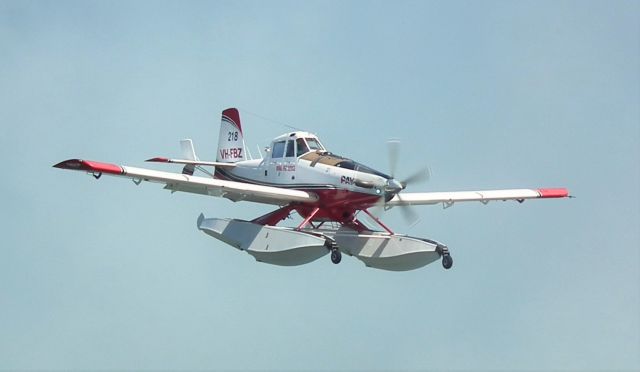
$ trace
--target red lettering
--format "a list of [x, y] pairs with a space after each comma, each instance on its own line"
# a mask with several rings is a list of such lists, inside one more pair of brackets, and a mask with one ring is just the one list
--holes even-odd
[[276, 167], [276, 171], [291, 172], [296, 170], [296, 166], [292, 164], [277, 164]]

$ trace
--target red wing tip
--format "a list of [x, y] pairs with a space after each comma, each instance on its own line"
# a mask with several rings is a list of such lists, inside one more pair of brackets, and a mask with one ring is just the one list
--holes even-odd
[[169, 159], [164, 157], [155, 157], [150, 159], [144, 160], [147, 162], [159, 162], [168, 163], [169, 161]]
[[61, 169], [78, 170], [90, 172], [95, 172], [115, 174], [122, 174], [124, 170], [120, 166], [112, 164], [86, 160], [76, 159], [68, 159], [52, 166]]
[[560, 198], [569, 197], [569, 191], [565, 188], [545, 188], [543, 189], [539, 189], [537, 190], [540, 195], [541, 198]]

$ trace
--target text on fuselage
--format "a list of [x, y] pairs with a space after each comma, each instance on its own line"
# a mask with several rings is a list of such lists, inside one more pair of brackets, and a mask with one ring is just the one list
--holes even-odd
[[276, 171], [283, 171], [288, 172], [297, 170], [295, 164], [277, 164], [276, 167]]
[[341, 176], [340, 180], [341, 184], [347, 184], [351, 185], [355, 184], [355, 178], [353, 177], [345, 176]]
[[228, 149], [220, 149], [220, 155], [222, 159], [241, 159], [242, 157], [242, 148], [230, 148]]

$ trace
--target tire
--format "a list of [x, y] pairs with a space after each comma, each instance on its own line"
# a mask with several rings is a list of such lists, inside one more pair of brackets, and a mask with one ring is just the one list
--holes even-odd
[[337, 249], [333, 249], [331, 252], [331, 259], [332, 263], [337, 264], [341, 262], [341, 252]]
[[448, 254], [442, 256], [442, 264], [444, 268], [448, 270], [449, 269], [452, 267], [453, 263], [452, 257]]

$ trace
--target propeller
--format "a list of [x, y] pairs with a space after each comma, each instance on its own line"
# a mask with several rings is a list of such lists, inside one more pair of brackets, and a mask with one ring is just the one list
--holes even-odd
[[389, 171], [392, 178], [395, 178], [395, 173], [397, 168], [397, 164], [399, 156], [400, 141], [396, 139], [392, 139], [387, 141], [388, 155], [389, 167]]
[[427, 167], [425, 167], [420, 169], [416, 172], [411, 175], [400, 182], [403, 186], [404, 189], [409, 184], [419, 183], [424, 182], [429, 180], [431, 175], [430, 169]]
[[[397, 207], [401, 215], [405, 222], [410, 228], [419, 222], [420, 218], [418, 214], [412, 206], [404, 205]], [[398, 199], [402, 199], [401, 193], [397, 194]]]
[[[395, 181], [395, 177], [399, 156], [399, 151], [401, 144], [399, 140], [395, 139], [390, 139], [392, 140], [387, 141], [388, 149], [388, 153], [389, 169], [390, 175]], [[399, 182], [402, 187], [402, 189], [406, 188], [408, 184], [417, 183], [429, 180], [431, 175], [430, 169], [425, 166], [403, 180]]]
[[[395, 197], [402, 199], [401, 191], [405, 189], [408, 185], [428, 181], [431, 175], [430, 169], [425, 166], [399, 182], [395, 177], [399, 158], [399, 153], [401, 145], [400, 141], [396, 139], [387, 140], [388, 150], [389, 171], [391, 178], [387, 183], [384, 196], [374, 208], [376, 212], [372, 213], [377, 216], [380, 209], [386, 210], [390, 209], [386, 203]], [[412, 226], [418, 222], [420, 218], [416, 211], [410, 206], [398, 206], [403, 218], [408, 225]]]

